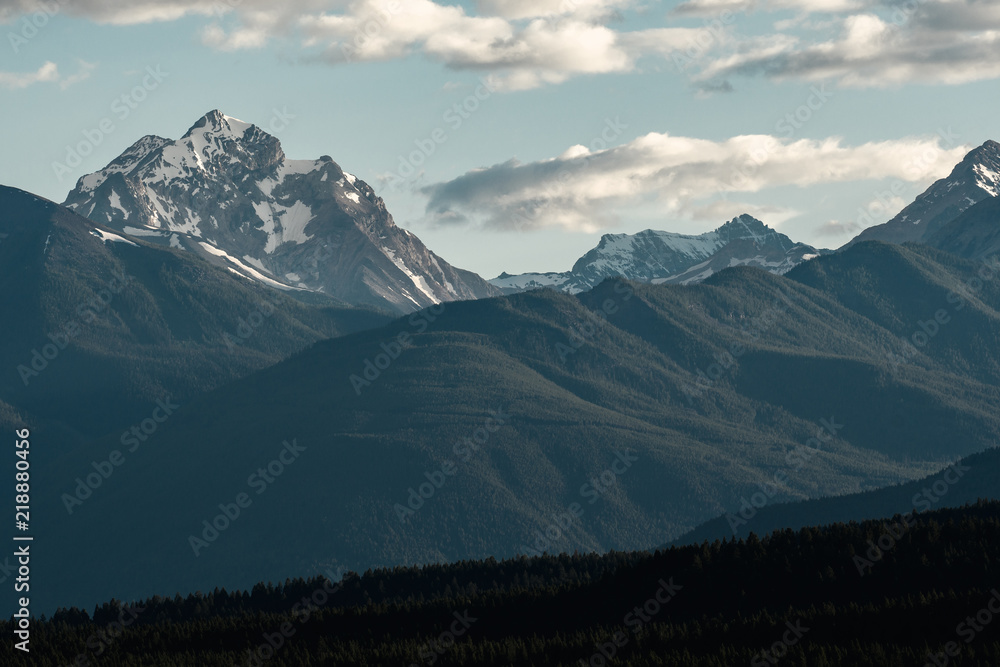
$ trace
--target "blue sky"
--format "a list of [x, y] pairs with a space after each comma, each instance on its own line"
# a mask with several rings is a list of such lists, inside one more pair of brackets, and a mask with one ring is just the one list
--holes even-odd
[[[712, 229], [746, 211], [795, 239], [823, 247], [839, 247], [867, 225], [885, 221], [959, 161], [967, 150], [999, 135], [994, 126], [1000, 61], [1000, 3], [954, 0], [694, 0], [685, 3], [612, 0], [487, 0], [448, 5], [427, 0], [304, 1], [280, 7], [261, 0], [139, 2], [0, 0], [0, 87], [6, 124], [0, 139], [0, 181], [61, 202], [80, 176], [99, 169], [144, 134], [178, 138], [205, 112], [216, 108], [275, 133], [290, 158], [328, 156], [375, 187], [399, 223], [450, 262], [489, 277], [508, 272], [566, 270], [605, 233], [635, 232], [648, 227], [693, 234]], [[72, 155], [82, 143], [87, 156]]]

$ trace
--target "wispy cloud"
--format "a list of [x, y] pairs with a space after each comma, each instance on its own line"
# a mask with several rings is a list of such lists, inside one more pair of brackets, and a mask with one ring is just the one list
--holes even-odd
[[0, 71], [0, 87], [11, 89], [21, 89], [42, 82], [54, 82], [59, 80], [59, 74], [57, 65], [52, 62], [46, 62], [37, 71], [21, 73]]
[[[896, 178], [906, 181], [924, 181], [945, 175], [967, 151], [965, 147], [942, 149], [939, 138], [910, 138], [845, 147], [839, 139], [789, 141], [766, 135], [737, 136], [721, 142], [651, 132], [624, 145], [601, 151], [569, 150], [559, 157], [526, 164], [513, 160], [468, 172], [452, 180], [426, 187], [428, 220], [441, 224], [469, 224], [500, 229], [558, 227], [570, 230], [593, 232], [615, 224], [616, 212], [633, 206], [653, 204], [667, 214], [679, 214], [698, 219], [718, 214], [725, 215], [754, 208], [741, 203], [715, 201], [721, 193], [752, 193], [792, 184], [803, 188], [828, 183]], [[783, 220], [795, 215], [795, 210], [772, 210], [772, 215]]]
[[834, 80], [844, 87], [884, 87], [918, 82], [951, 85], [1000, 77], [1000, 5], [972, 0], [924, 0], [918, 3], [867, 3], [869, 11], [844, 15], [831, 24], [824, 22], [816, 26], [797, 24], [808, 29], [805, 35], [776, 34], [768, 39], [745, 40], [730, 54], [718, 57], [707, 64], [697, 77], [702, 80], [726, 80], [734, 76], [761, 76], [774, 79]]
[[[974, 0], [686, 0], [646, 29], [622, 30], [615, 23], [624, 12], [643, 8], [638, 0], [478, 0], [474, 8], [426, 0], [304, 0], [284, 5], [262, 0], [219, 0], [209, 3], [186, 0], [115, 2], [108, 0], [77, 0], [65, 3], [64, 12], [103, 23], [122, 25], [175, 20], [193, 14], [207, 19], [199, 29], [204, 44], [223, 51], [260, 48], [279, 38], [307, 60], [319, 60], [335, 65], [360, 61], [382, 61], [421, 56], [450, 68], [488, 74], [500, 89], [524, 89], [560, 83], [576, 76], [636, 71], [642, 58], [658, 58], [672, 65], [675, 54], [698, 53], [696, 65], [678, 75], [695, 78], [699, 93], [726, 91], [731, 78], [739, 76], [776, 79], [831, 80], [848, 87], [894, 86], [915, 82], [954, 84], [1000, 78], [1000, 3]], [[764, 21], [742, 22], [737, 31], [728, 23], [707, 38], [704, 18], [717, 19], [725, 13], [783, 12], [770, 27]], [[43, 0], [0, 0], [0, 22], [43, 8]]]

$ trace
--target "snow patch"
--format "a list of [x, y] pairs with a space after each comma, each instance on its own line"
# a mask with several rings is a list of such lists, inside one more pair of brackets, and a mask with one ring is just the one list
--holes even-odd
[[124, 233], [133, 236], [145, 237], [154, 236], [163, 236], [163, 232], [146, 228], [138, 228], [129, 226], [125, 226], [123, 229]]
[[109, 196], [109, 203], [112, 209], [120, 211], [126, 221], [129, 217], [129, 213], [122, 205], [119, 195], [112, 189]]
[[[382, 250], [385, 254], [413, 283], [415, 287], [431, 300], [432, 303], [439, 303], [440, 300], [436, 297], [426, 282], [423, 276], [416, 275], [407, 267], [403, 261], [395, 256], [395, 251], [387, 247], [383, 247]], [[417, 304], [415, 299], [407, 294], [406, 295]]]
[[989, 194], [994, 197], [1000, 196], [1000, 173], [996, 172], [981, 164], [975, 164], [974, 169], [977, 175], [976, 185]]
[[133, 246], [137, 247], [139, 246], [135, 243], [118, 235], [98, 229], [94, 229], [89, 233], [101, 239], [105, 244], [109, 241], [126, 243]]
[[206, 242], [202, 241], [198, 243], [210, 254], [224, 258], [250, 276], [262, 282], [284, 291], [297, 290], [298, 288], [286, 285], [262, 274], [256, 270], [245, 264], [238, 259], [231, 256], [224, 251]]

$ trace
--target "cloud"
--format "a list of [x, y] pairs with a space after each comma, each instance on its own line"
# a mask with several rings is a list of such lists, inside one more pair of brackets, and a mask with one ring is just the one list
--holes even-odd
[[[884, 87], [912, 83], [957, 84], [1000, 77], [1000, 2], [980, 0], [686, 0], [669, 12], [664, 26], [625, 30], [614, 25], [626, 10], [650, 13], [640, 0], [478, 0], [473, 9], [464, 4], [443, 4], [446, 0], [304, 0], [284, 4], [261, 0], [141, 0], [125, 3], [109, 0], [60, 0], [58, 10], [101, 23], [124, 25], [176, 20], [193, 15], [207, 19], [199, 29], [203, 43], [222, 52], [260, 48], [281, 39], [307, 61], [319, 60], [334, 65], [360, 61], [383, 61], [421, 56], [454, 70], [471, 70], [488, 75], [499, 89], [520, 90], [561, 83], [575, 76], [633, 72], [644, 58], [667, 60], [681, 75], [694, 77], [696, 94], [718, 91], [736, 76], [835, 81], [845, 87]], [[56, 0], [0, 0], [0, 22], [11, 22], [21, 15], [50, 9]], [[734, 23], [739, 12], [784, 12], [769, 29], [763, 21]], [[690, 19], [708, 17], [693, 28]]]
[[[302, 50], [303, 58], [338, 65], [348, 62], [393, 60], [419, 55], [455, 70], [471, 70], [487, 74], [499, 89], [516, 90], [561, 83], [574, 76], [634, 71], [641, 57], [661, 57], [693, 46], [706, 28], [658, 28], [621, 31], [608, 26], [635, 0], [481, 0], [474, 15], [460, 5], [440, 4], [432, 0], [305, 0], [288, 6], [257, 0], [217, 0], [213, 4], [183, 0], [119, 3], [108, 0], [66, 0], [65, 12], [103, 23], [122, 25], [176, 20], [190, 14], [212, 19], [200, 29], [202, 43], [221, 52], [260, 48], [274, 39], [284, 39]], [[41, 10], [46, 5], [40, 0], [0, 0], [0, 19], [9, 21], [21, 14]]]
[[62, 76], [56, 64], [50, 61], [43, 64], [38, 70], [30, 72], [10, 72], [0, 71], [0, 88], [6, 88], [12, 90], [22, 89], [40, 83], [57, 83], [62, 90], [82, 81], [88, 79], [96, 67], [96, 63], [89, 63], [81, 60], [77, 62], [79, 66], [77, 73], [67, 76]]
[[60, 89], [64, 90], [75, 84], [90, 78], [91, 74], [97, 67], [96, 63], [91, 63], [81, 60], [78, 61], [79, 69], [75, 74], [59, 79], [59, 83]]
[[59, 74], [57, 65], [52, 62], [45, 62], [37, 71], [24, 73], [10, 72], [0, 71], [0, 87], [11, 89], [21, 89], [42, 82], [55, 82], [59, 80]]
[[477, 9], [479, 14], [487, 16], [498, 16], [507, 19], [519, 19], [571, 15], [581, 18], [605, 17], [632, 4], [632, 0], [478, 0]]
[[229, 10], [235, 5], [239, 4], [239, 0], [220, 0], [214, 4], [190, 0], [160, 2], [151, 0], [125, 3], [112, 0], [62, 0], [58, 2], [54, 0], [0, 0], [0, 23], [9, 23], [21, 15], [43, 12], [51, 15], [54, 7], [71, 15], [84, 17], [100, 23], [125, 25], [177, 20], [189, 14], [209, 15], [223, 9]]
[[919, 4], [871, 5], [876, 11], [846, 15], [835, 22], [838, 34], [828, 39], [812, 40], [779, 33], [768, 39], [747, 40], [733, 53], [718, 58], [704, 67], [698, 76], [700, 80], [738, 76], [762, 76], [775, 79], [836, 80], [841, 86], [861, 88], [893, 86], [916, 82], [952, 85], [1000, 77], [1000, 5], [970, 0], [924, 0]]
[[815, 228], [815, 234], [822, 237], [836, 237], [853, 236], [862, 230], [862, 226], [858, 222], [850, 220], [846, 221], [831, 220]]
[[810, 13], [836, 13], [860, 10], [870, 2], [866, 0], [715, 0], [689, 0], [675, 7], [671, 12], [676, 15], [687, 16], [708, 16], [720, 14], [724, 12], [740, 12], [794, 10]]
[[[661, 55], [690, 47], [703, 29], [676, 28], [619, 32], [582, 16], [615, 4], [591, 0], [552, 18], [533, 18], [527, 21], [513, 21], [505, 16], [471, 16], [460, 6], [443, 6], [429, 0], [397, 0], [395, 12], [388, 12], [375, 0], [363, 0], [351, 5], [349, 12], [300, 18], [299, 25], [306, 37], [305, 46], [322, 48], [322, 58], [332, 63], [352, 61], [378, 61], [401, 58], [417, 53], [451, 68], [491, 72], [494, 85], [502, 89], [524, 89], [562, 82], [575, 75], [631, 71], [643, 55]], [[493, 2], [489, 6], [500, 13], [524, 16], [531, 5], [514, 2]], [[544, 3], [531, 10], [532, 15], [546, 12], [556, 3]], [[561, 6], [573, 0], [562, 0]]]
[[[557, 157], [527, 164], [513, 160], [469, 172], [450, 181], [425, 187], [422, 192], [429, 197], [426, 213], [431, 223], [475, 225], [500, 229], [555, 227], [592, 233], [616, 222], [614, 211], [633, 206], [653, 204], [665, 214], [683, 214], [696, 218], [711, 214], [748, 210], [747, 204], [711, 203], [721, 193], [753, 193], [790, 184], [804, 188], [819, 184], [895, 178], [905, 181], [925, 181], [945, 175], [966, 154], [967, 148], [943, 149], [940, 138], [912, 138], [844, 147], [840, 139], [790, 141], [766, 135], [744, 135], [720, 142], [651, 132], [621, 146], [594, 152], [575, 146]], [[785, 219], [795, 212], [777, 208], [772, 212]]]

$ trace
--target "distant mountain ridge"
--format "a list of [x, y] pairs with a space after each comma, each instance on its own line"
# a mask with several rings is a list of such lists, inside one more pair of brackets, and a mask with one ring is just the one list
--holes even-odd
[[756, 266], [776, 274], [783, 274], [798, 264], [823, 252], [804, 244], [797, 243], [749, 215], [741, 215], [713, 231], [697, 235], [686, 235], [649, 229], [633, 234], [605, 234], [597, 246], [580, 258], [569, 272], [511, 275], [505, 273], [489, 281], [507, 293], [540, 287], [550, 287], [573, 295], [591, 289], [607, 278], [620, 276], [630, 280], [653, 283], [696, 283], [729, 266]]
[[369, 305], [404, 313], [446, 301], [480, 298], [500, 293], [474, 273], [455, 268], [426, 248], [416, 236], [396, 226], [381, 199], [368, 184], [345, 171], [327, 155], [315, 160], [287, 160], [278, 139], [257, 127], [214, 110], [200, 119], [177, 142], [157, 136], [142, 137], [102, 170], [81, 177], [64, 204], [80, 214], [126, 234], [199, 253], [208, 260], [251, 279], [281, 290], [304, 290], [320, 292], [350, 304]]

